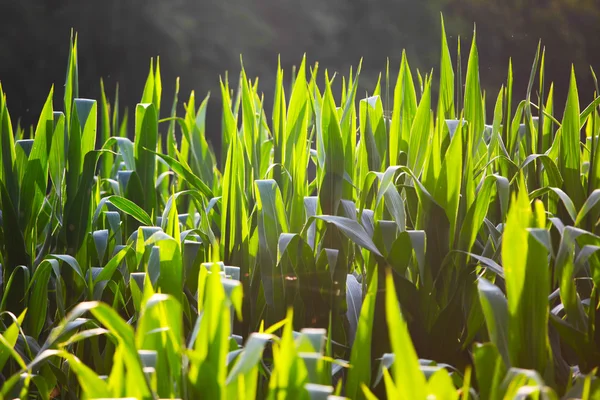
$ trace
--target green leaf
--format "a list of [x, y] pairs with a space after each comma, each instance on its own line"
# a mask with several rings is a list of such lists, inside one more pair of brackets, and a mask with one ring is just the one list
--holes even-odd
[[319, 219], [329, 223], [333, 224], [338, 228], [351, 240], [356, 244], [370, 251], [379, 257], [383, 257], [372, 240], [363, 227], [357, 221], [344, 217], [325, 215], [319, 215], [310, 218], [305, 228], [309, 226], [312, 219]]
[[[294, 82], [289, 105], [286, 123], [287, 135], [285, 152], [283, 160], [285, 169], [291, 173], [293, 186], [291, 194], [284, 193], [287, 207], [286, 212], [290, 217], [290, 232], [300, 232], [305, 221], [304, 206], [304, 197], [308, 195], [308, 185], [306, 181], [309, 152], [308, 137], [309, 95], [307, 88], [306, 73], [306, 60], [304, 56]], [[286, 200], [291, 196], [291, 201]]]
[[78, 72], [78, 62], [77, 35], [73, 35], [72, 29], [71, 32], [67, 70], [65, 81], [64, 104], [64, 109], [68, 129], [70, 132], [73, 99], [79, 97]]
[[[103, 145], [109, 140], [111, 136], [110, 105], [107, 99], [103, 80], [102, 77], [100, 81], [101, 95], [101, 124], [100, 143]], [[108, 154], [103, 157], [101, 172], [101, 176], [105, 178], [111, 177], [110, 176], [111, 171], [113, 167], [114, 159], [113, 154]]]
[[145, 304], [138, 323], [136, 333], [136, 348], [150, 354], [155, 354], [156, 358], [153, 367], [156, 371], [157, 376], [162, 378], [157, 382], [157, 394], [163, 398], [174, 398], [182, 396], [183, 391], [182, 372], [182, 361], [181, 353], [184, 349], [183, 324], [181, 303], [174, 297], [165, 294], [159, 293], [150, 296]]
[[576, 207], [579, 208], [583, 205], [584, 199], [584, 193], [580, 178], [581, 168], [580, 133], [581, 126], [579, 122], [580, 113], [577, 86], [574, 69], [572, 67], [568, 96], [563, 118], [560, 135], [557, 135], [557, 139], [560, 139], [559, 153], [558, 158], [560, 171], [565, 183], [565, 191], [573, 200]]
[[465, 84], [464, 105], [464, 116], [468, 123], [467, 127], [470, 139], [466, 141], [468, 144], [467, 148], [471, 149], [472, 154], [465, 154], [465, 158], [475, 154], [480, 142], [483, 138], [484, 124], [484, 109], [483, 107], [479, 73], [479, 61], [476, 40], [476, 33], [474, 30], [473, 37], [470, 51]]
[[[343, 104], [343, 111], [340, 120], [340, 126], [342, 139], [344, 143], [344, 169], [346, 174], [350, 177], [354, 177], [354, 173], [356, 169], [355, 158], [357, 139], [355, 134], [356, 130], [356, 106], [355, 102], [359, 78], [362, 66], [362, 58], [356, 72], [356, 76], [352, 80], [352, 70], [348, 83], [349, 86], [345, 101]], [[343, 198], [347, 199], [352, 197], [353, 189], [351, 182], [344, 182]]]
[[281, 297], [283, 294], [283, 271], [278, 271], [277, 268], [278, 257], [277, 256], [279, 239], [282, 233], [287, 233], [288, 229], [288, 224], [281, 195], [275, 180], [255, 180], [255, 186], [257, 195], [256, 200], [259, 242], [258, 257], [263, 288], [266, 302], [269, 306], [279, 308], [284, 305]]
[[450, 245], [452, 246], [454, 242], [461, 190], [461, 185], [463, 177], [463, 149], [462, 134], [459, 129], [452, 139], [443, 161], [436, 189], [434, 193], [434, 197], [438, 203], [442, 206], [450, 223]]
[[245, 147], [246, 153], [251, 164], [253, 173], [251, 174], [255, 179], [259, 177], [260, 153], [256, 147], [259, 141], [258, 138], [259, 137], [257, 121], [257, 113], [255, 109], [254, 92], [249, 85], [244, 68], [242, 67], [241, 75], [242, 91], [242, 96], [241, 100], [242, 104], [242, 136]]
[[598, 96], [581, 112], [580, 117], [580, 126], [583, 127], [588, 117], [600, 104], [600, 96]]
[[134, 203], [126, 198], [119, 196], [115, 195], [108, 197], [108, 201], [120, 210], [133, 217], [140, 222], [147, 226], [153, 226], [152, 220], [148, 214], [142, 209]]
[[322, 180], [319, 189], [319, 202], [322, 213], [330, 215], [336, 215], [341, 200], [344, 181], [344, 150], [341, 130], [335, 105], [333, 96], [327, 73], [326, 75], [326, 88], [323, 99], [322, 109], [317, 108], [318, 127], [317, 130], [317, 149], [323, 149], [325, 162], [321, 167]]
[[486, 343], [484, 344], [476, 344], [474, 350], [474, 362], [475, 370], [479, 385], [479, 395], [483, 398], [494, 400], [504, 398], [500, 386], [505, 376], [507, 369], [497, 348], [493, 343]]
[[382, 176], [377, 195], [377, 207], [383, 197], [385, 200], [385, 205], [388, 211], [391, 215], [396, 223], [400, 232], [406, 231], [406, 217], [403, 200], [394, 184], [394, 178], [398, 169], [392, 167], [388, 167]]
[[[11, 276], [15, 268], [20, 265], [29, 265], [31, 257], [27, 253], [25, 240], [19, 226], [18, 216], [17, 211], [11, 200], [11, 198], [3, 181], [0, 181], [0, 196], [2, 207], [2, 229], [4, 236], [2, 245], [4, 253], [3, 256], [3, 271], [4, 277]], [[11, 308], [12, 312], [16, 310]]]
[[[13, 321], [9, 327], [2, 333], [4, 340], [3, 345], [8, 347], [13, 348], [17, 342], [18, 337], [23, 324], [24, 318], [25, 320], [26, 311], [23, 311], [18, 318], [13, 314], [9, 312], [5, 313], [10, 316]], [[0, 354], [0, 370], [2, 370], [8, 360], [10, 355], [10, 351], [2, 351]]]
[[81, 154], [82, 160], [85, 160], [86, 155], [95, 148], [96, 141], [97, 121], [97, 104], [96, 100], [84, 99], [75, 98], [74, 101], [75, 111], [77, 115], [77, 120], [81, 127]]
[[[491, 201], [497, 191], [502, 214], [504, 216], [508, 208], [509, 190], [509, 181], [504, 177], [496, 175], [492, 175], [486, 177], [481, 187], [478, 192], [474, 202], [469, 209], [460, 229], [460, 248], [469, 252], [476, 239], [478, 233], [488, 213]], [[498, 190], [494, 190], [494, 184]]]
[[392, 116], [392, 122], [389, 145], [390, 165], [397, 165], [400, 152], [407, 152], [410, 135], [411, 127], [417, 113], [417, 102], [416, 93], [408, 62], [405, 51], [403, 51], [400, 69], [394, 91], [394, 104]]
[[195, 175], [187, 165], [165, 154], [161, 154], [154, 152], [153, 153], [167, 163], [172, 170], [178, 175], [182, 177], [185, 181], [187, 183], [205, 195], [209, 199], [214, 197], [212, 190], [198, 177]]
[[66, 149], [65, 134], [65, 117], [63, 113], [55, 112], [54, 115], [54, 131], [52, 139], [51, 151], [48, 160], [50, 176], [55, 190], [57, 193], [62, 205], [64, 171], [66, 167], [66, 162], [65, 153]]
[[[40, 211], [46, 192], [48, 180], [48, 162], [54, 129], [53, 105], [52, 101], [53, 95], [53, 88], [52, 88], [45, 103], [35, 131], [35, 137], [31, 151], [29, 156], [21, 190], [19, 209], [19, 213], [23, 216], [23, 222], [22, 227], [31, 227], [35, 222], [37, 215]], [[30, 229], [24, 229], [26, 233]]]
[[168, 294], [174, 297], [178, 301], [182, 301], [183, 285], [183, 266], [179, 241], [168, 236], [159, 231], [146, 241], [145, 245], [156, 244], [159, 250], [160, 272], [158, 280], [158, 287], [162, 293]]
[[262, 333], [252, 333], [249, 337], [239, 358], [227, 377], [227, 384], [229, 384], [237, 379], [239, 375], [246, 375], [256, 368], [262, 357], [263, 352], [267, 344], [271, 339], [271, 335]]
[[544, 154], [531, 154], [525, 158], [519, 169], [524, 169], [528, 165], [535, 160], [540, 160], [544, 167], [548, 180], [550, 186], [559, 187], [563, 185], [563, 179], [561, 175], [555, 162], [548, 156]]
[[[590, 212], [597, 204], [600, 199], [600, 189], [597, 189], [592, 192], [583, 205], [580, 210], [575, 220], [575, 226], [580, 226], [586, 217]], [[591, 220], [590, 223], [594, 223]]]
[[221, 217], [221, 257], [224, 261], [240, 267], [243, 276], [247, 271], [248, 265], [247, 257], [249, 256], [248, 245], [249, 230], [247, 218], [247, 199], [245, 195], [245, 173], [242, 144], [237, 134], [232, 136], [230, 146], [228, 150], [226, 164], [222, 182]]
[[439, 96], [437, 117], [441, 120], [455, 118], [454, 101], [454, 73], [449, 49], [446, 36], [443, 16], [441, 14], [441, 41], [442, 39], [440, 62], [441, 67], [440, 69]]
[[116, 143], [117, 143], [119, 150], [119, 154], [123, 159], [123, 161], [127, 170], [135, 170], [135, 165], [134, 146], [132, 142], [128, 138], [118, 137], [111, 137], [108, 141], [103, 144], [103, 149], [107, 149], [111, 147]]
[[[46, 260], [38, 266], [27, 289], [29, 296], [29, 311], [27, 321], [28, 328], [27, 330], [32, 337], [38, 338], [46, 322], [46, 318], [48, 306], [48, 288], [50, 276], [54, 267], [59, 272], [59, 262], [56, 260]], [[60, 272], [57, 277], [60, 279]]]
[[[95, 302], [85, 302], [79, 304], [74, 308], [66, 319], [53, 331], [49, 337], [50, 342], [61, 335], [62, 332], [67, 328], [68, 324], [87, 312], [91, 312], [94, 317], [111, 332], [118, 342], [123, 352], [123, 359], [126, 366], [129, 379], [137, 383], [134, 385], [128, 385], [127, 389], [127, 393], [132, 396], [140, 398], [150, 398], [150, 392], [147, 379], [143, 372], [141, 362], [136, 349], [133, 328], [124, 321], [121, 318], [116, 311], [106, 304]], [[43, 357], [43, 354], [37, 356], [32, 362], [33, 365], [39, 363]]]
[[18, 185], [18, 172], [16, 169], [16, 157], [15, 144], [13, 130], [9, 112], [7, 107], [5, 94], [3, 93], [1, 83], [0, 86], [0, 134], [1, 156], [2, 164], [0, 168], [2, 172], [0, 176], [10, 196], [12, 203], [18, 205], [19, 190]]
[[[196, 395], [204, 395], [218, 399], [226, 388], [227, 368], [226, 361], [229, 348], [230, 318], [230, 310], [219, 273], [219, 268], [218, 264], [213, 264], [211, 272], [206, 279], [204, 296], [198, 300], [203, 304], [202, 313], [199, 317], [199, 330], [197, 338], [193, 346], [195, 351], [191, 355], [188, 377], [191, 383], [191, 388]], [[204, 292], [204, 288], [198, 292]]]
[[410, 130], [410, 138], [408, 141], [408, 166], [417, 177], [421, 175], [424, 165], [427, 152], [427, 148], [430, 142], [433, 131], [431, 127], [431, 78], [425, 84], [424, 92], [419, 103], [413, 123]]
[[227, 80], [224, 85], [222, 78], [220, 82], [223, 116], [222, 117], [222, 127], [221, 131], [222, 135], [221, 140], [221, 146], [222, 150], [221, 155], [221, 162], [222, 168], [224, 171], [227, 158], [227, 153], [233, 136], [237, 136], [237, 112], [234, 117], [231, 107], [231, 102], [228, 83]]
[[458, 399], [459, 395], [454, 385], [452, 378], [449, 373], [445, 368], [441, 368], [436, 371], [433, 374], [428, 380], [427, 385], [428, 396], [434, 396], [434, 398], [445, 399], [451, 400], [454, 399]]
[[549, 192], [552, 192], [556, 194], [563, 204], [569, 216], [574, 223], [577, 219], [577, 212], [574, 204], [570, 197], [562, 190], [558, 188], [552, 187], [545, 187], [534, 191], [530, 194], [530, 198], [533, 199], [542, 195]]
[[99, 151], [91, 151], [86, 154], [82, 173], [79, 177], [79, 183], [76, 191], [74, 191], [72, 197], [67, 194], [67, 202], [65, 206], [66, 221], [63, 229], [66, 233], [67, 251], [71, 254], [76, 254], [79, 250], [84, 242], [85, 236], [88, 231], [91, 222], [90, 207], [92, 199], [92, 187], [94, 183], [94, 175], [99, 154]]
[[378, 284], [377, 283], [378, 276], [376, 268], [371, 275], [372, 276], [360, 313], [358, 328], [351, 352], [350, 363], [352, 367], [348, 372], [348, 376], [346, 386], [346, 395], [352, 398], [361, 398], [365, 395], [360, 391], [360, 383], [370, 383], [371, 379], [371, 357], [372, 327], [374, 319], [376, 297]]
[[154, 61], [155, 60], [151, 59], [149, 73], [145, 84], [141, 102], [146, 104], [151, 103], [154, 105], [157, 115], [159, 114], [161, 99], [162, 89], [160, 69], [160, 60], [157, 56], [156, 65], [156, 70], [154, 67]]
[[502, 245], [502, 257], [505, 274], [509, 313], [509, 348], [511, 365], [516, 367], [533, 369], [545, 373], [548, 363], [549, 340], [548, 335], [548, 323], [549, 313], [548, 299], [550, 284], [550, 276], [546, 248], [530, 234], [528, 230], [534, 220], [522, 176], [521, 174], [519, 194], [515, 198], [514, 194], [504, 231]]
[[575, 266], [574, 260], [575, 254], [575, 241], [579, 233], [571, 227], [566, 227], [563, 232], [560, 243], [555, 262], [555, 275], [559, 285], [561, 303], [566, 312], [567, 321], [576, 328], [582, 331], [587, 331], [587, 323], [584, 309], [578, 294], [577, 289], [574, 270]]
[[484, 313], [487, 327], [492, 343], [495, 345], [502, 357], [505, 365], [510, 365], [509, 354], [509, 350], [508, 331], [509, 325], [508, 304], [505, 296], [499, 288], [484, 278], [480, 278], [478, 284], [479, 299]]
[[155, 152], [157, 148], [158, 134], [158, 120], [155, 104], [138, 104], [136, 108], [135, 131], [135, 159], [136, 171], [140, 177], [142, 188], [144, 192], [144, 209], [149, 215], [156, 216], [156, 193], [155, 189], [156, 183], [156, 161]]
[[186, 108], [186, 115], [184, 124], [182, 130], [190, 144], [191, 158], [191, 168], [195, 175], [199, 177], [208, 187], [212, 187], [214, 178], [215, 157], [206, 140], [205, 133], [205, 128], [206, 112], [209, 98], [209, 94], [203, 100], [197, 113], [195, 109], [195, 97], [194, 92], [192, 92]]
[[111, 279], [112, 276], [123, 260], [124, 260], [127, 253], [131, 251], [131, 247], [127, 246], [123, 248], [117, 253], [113, 256], [107, 264], [103, 267], [101, 271], [94, 279], [94, 285], [102, 281]]
[[392, 366], [392, 370], [394, 381], [397, 385], [397, 389], [401, 399], [425, 398], [426, 388], [426, 382], [425, 377], [421, 371], [417, 354], [413, 345], [406, 321], [401, 314], [398, 300], [392, 274], [388, 271], [386, 274], [386, 295], [385, 299], [386, 309], [386, 316], [388, 324], [389, 336], [394, 356], [394, 362]]
[[84, 393], [91, 398], [106, 398], [111, 396], [111, 392], [107, 383], [100, 378], [94, 371], [83, 363], [80, 359], [64, 350], [46, 350], [36, 357], [38, 362], [44, 359], [56, 356], [58, 356], [68, 361], [69, 368], [73, 371], [79, 382]]

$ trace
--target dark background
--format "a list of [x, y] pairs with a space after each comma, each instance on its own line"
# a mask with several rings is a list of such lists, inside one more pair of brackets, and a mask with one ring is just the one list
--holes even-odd
[[80, 97], [99, 98], [99, 79], [103, 76], [110, 99], [114, 97], [116, 82], [120, 84], [121, 105], [132, 109], [141, 97], [151, 57], [160, 55], [163, 81], [163, 114], [169, 111], [177, 75], [181, 77], [180, 101], [186, 99], [192, 89], [200, 99], [211, 91], [207, 131], [215, 147], [219, 148], [220, 124], [219, 76], [227, 71], [235, 88], [242, 54], [249, 78], [259, 77], [259, 89], [265, 92], [267, 111], [270, 107], [278, 54], [289, 78], [292, 65], [298, 64], [305, 52], [310, 64], [319, 61], [321, 70], [347, 74], [351, 65], [356, 66], [364, 56], [359, 95], [372, 90], [389, 56], [394, 82], [402, 52], [405, 48], [413, 71], [437, 71], [440, 49], [440, 11], [444, 14], [452, 55], [456, 55], [457, 36], [461, 34], [464, 72], [475, 22], [477, 30], [481, 77], [490, 108], [506, 75], [508, 58], [512, 56], [515, 76], [514, 98], [523, 99], [538, 39], [542, 39], [547, 51], [546, 64], [547, 79], [556, 82], [556, 109], [563, 110], [571, 63], [575, 64], [582, 102], [586, 104], [592, 100], [594, 86], [588, 66], [600, 68], [600, 3], [595, 0], [421, 0], [45, 0], [0, 0], [0, 76], [14, 123], [19, 119], [24, 127], [35, 123], [50, 86], [56, 84], [55, 108], [60, 110], [71, 27], [79, 33]]

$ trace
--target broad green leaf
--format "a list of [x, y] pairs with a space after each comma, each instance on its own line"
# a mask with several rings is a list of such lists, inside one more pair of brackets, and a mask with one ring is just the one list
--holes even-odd
[[67, 201], [65, 207], [66, 220], [63, 229], [66, 237], [67, 251], [73, 255], [78, 253], [84, 243], [85, 235], [89, 231], [89, 227], [91, 222], [90, 208], [92, 200], [92, 187], [94, 183], [94, 175], [99, 154], [99, 151], [91, 151], [86, 154], [84, 162], [83, 171], [79, 179], [79, 183], [77, 188], [70, 197], [67, 190]]
[[437, 399], [446, 399], [450, 400], [459, 398], [459, 396], [452, 379], [450, 375], [446, 369], [440, 368], [430, 377], [427, 383], [427, 387], [428, 397], [433, 396]]
[[332, 91], [327, 74], [326, 75], [326, 88], [323, 100], [322, 109], [317, 108], [318, 112], [318, 124], [317, 133], [318, 149], [322, 149], [325, 162], [321, 167], [322, 179], [319, 190], [319, 200], [321, 211], [325, 214], [332, 215], [336, 215], [342, 196], [344, 169], [344, 149], [340, 126], [337, 114]]
[[213, 171], [215, 163], [214, 156], [206, 140], [205, 133], [205, 126], [206, 114], [209, 97], [209, 94], [205, 97], [196, 114], [195, 107], [194, 92], [192, 92], [187, 106], [185, 123], [187, 127], [186, 129], [189, 133], [190, 150], [192, 157], [191, 169], [208, 187], [213, 187], [214, 174]]
[[110, 397], [111, 393], [107, 383], [100, 378], [92, 369], [87, 366], [78, 358], [72, 354], [64, 350], [45, 350], [36, 357], [36, 361], [40, 362], [51, 357], [57, 356], [62, 358], [67, 361], [69, 366], [75, 374], [84, 393], [92, 398], [103, 398]]
[[150, 237], [146, 242], [146, 246], [151, 244], [158, 246], [159, 262], [160, 273], [157, 284], [159, 290], [163, 293], [171, 295], [178, 301], [182, 301], [183, 283], [184, 275], [183, 266], [179, 241], [174, 239], [159, 231]]
[[[305, 219], [303, 200], [308, 194], [308, 184], [306, 180], [307, 169], [309, 152], [307, 139], [309, 107], [308, 94], [305, 67], [306, 60], [304, 56], [301, 64], [294, 82], [289, 105], [286, 123], [287, 134], [286, 147], [283, 159], [285, 169], [290, 172], [292, 179], [293, 189], [291, 194], [284, 193], [284, 197], [286, 200], [286, 212], [290, 217], [290, 232], [300, 232]], [[290, 194], [291, 196], [291, 201], [287, 201]]]
[[[0, 181], [0, 196], [2, 207], [2, 228], [4, 235], [2, 246], [5, 253], [3, 256], [3, 271], [5, 281], [7, 276], [11, 276], [15, 268], [21, 265], [29, 265], [31, 257], [27, 252], [25, 240], [19, 227], [18, 212], [15, 206], [12, 202], [10, 195], [3, 181]], [[11, 308], [12, 312], [16, 310]]]
[[64, 103], [64, 110], [68, 129], [70, 132], [71, 117], [73, 105], [73, 99], [79, 97], [78, 65], [78, 51], [77, 44], [78, 40], [77, 35], [74, 35], [71, 29], [69, 52], [65, 82]]
[[349, 370], [346, 386], [346, 395], [352, 398], [362, 398], [364, 395], [360, 388], [360, 383], [370, 383], [371, 379], [371, 357], [372, 327], [374, 319], [376, 298], [378, 283], [377, 269], [374, 269], [371, 280], [368, 286], [368, 290], [361, 309], [356, 336], [351, 352], [350, 362], [353, 367]]
[[505, 365], [510, 365], [509, 354], [508, 330], [509, 326], [508, 305], [506, 298], [499, 288], [484, 278], [480, 278], [478, 285], [479, 298], [485, 317], [487, 327], [492, 343], [495, 345], [502, 357]]
[[[575, 226], [580, 226], [586, 217], [597, 204], [600, 199], [600, 189], [597, 189], [592, 192], [583, 205], [580, 210], [575, 220]], [[589, 221], [592, 222], [594, 221]]]
[[[133, 328], [124, 321], [121, 318], [116, 311], [106, 304], [97, 302], [85, 302], [79, 304], [72, 310], [68, 316], [50, 335], [49, 340], [51, 341], [60, 336], [63, 331], [67, 328], [68, 324], [87, 312], [91, 312], [94, 317], [111, 332], [117, 340], [123, 350], [123, 356], [124, 362], [127, 367], [128, 375], [130, 379], [134, 380], [138, 384], [128, 386], [127, 390], [130, 395], [142, 398], [149, 398], [150, 394], [147, 379], [144, 374], [142, 369], [142, 365], [136, 350]], [[42, 360], [44, 353], [36, 357], [31, 363], [35, 365]]]
[[229, 348], [228, 338], [230, 331], [230, 310], [219, 272], [218, 264], [213, 264], [211, 271], [206, 279], [204, 287], [199, 293], [204, 293], [203, 297], [198, 300], [203, 303], [202, 314], [198, 317], [199, 329], [198, 335], [193, 347], [194, 351], [190, 354], [189, 379], [191, 383], [192, 394], [209, 396], [213, 398], [220, 398], [226, 388], [227, 368], [226, 361]]
[[[24, 318], [25, 320], [26, 311], [23, 311], [18, 318], [13, 314], [9, 312], [5, 312], [9, 315], [13, 321], [9, 327], [1, 334], [5, 341], [3, 345], [13, 348], [17, 342], [18, 337], [23, 324]], [[10, 356], [10, 351], [2, 351], [0, 354], [0, 369], [3, 369]]]
[[400, 69], [394, 91], [394, 104], [392, 116], [392, 122], [389, 145], [390, 165], [397, 165], [400, 152], [407, 152], [411, 128], [417, 112], [417, 102], [416, 93], [413, 80], [405, 51], [403, 51]]
[[[103, 78], [100, 79], [101, 102], [101, 122], [100, 143], [104, 144], [111, 138], [111, 123], [110, 116], [111, 108], [106, 95]], [[102, 177], [106, 178], [110, 177], [110, 174], [113, 167], [114, 157], [112, 154], [106, 154], [102, 160], [101, 175]]]
[[463, 148], [462, 133], [459, 131], [452, 139], [449, 147], [443, 162], [434, 196], [436, 200], [443, 208], [450, 223], [450, 245], [452, 246], [454, 242], [461, 190], [461, 186], [463, 175]]
[[151, 103], [154, 105], [157, 115], [159, 114], [161, 100], [162, 88], [160, 69], [160, 59], [161, 58], [157, 57], [156, 64], [156, 69], [154, 66], [154, 61], [155, 60], [151, 59], [149, 73], [147, 77], [141, 101], [141, 103]]
[[50, 176], [55, 190], [59, 197], [61, 207], [62, 206], [63, 188], [63, 183], [64, 171], [66, 167], [66, 161], [65, 154], [66, 148], [65, 133], [65, 118], [64, 114], [55, 112], [54, 127], [54, 131], [52, 139], [51, 151], [48, 160]]
[[443, 16], [441, 16], [441, 40], [440, 73], [438, 109], [438, 118], [441, 120], [455, 118], [454, 101], [454, 74], [450, 52], [448, 46]]
[[472, 152], [471, 154], [465, 154], [465, 157], [473, 156], [483, 136], [484, 122], [484, 112], [480, 85], [479, 68], [479, 60], [476, 42], [476, 33], [474, 30], [473, 37], [470, 51], [465, 84], [464, 105], [464, 116], [468, 123], [467, 127], [469, 140], [466, 141]]
[[333, 224], [338, 228], [351, 240], [356, 244], [370, 251], [376, 255], [382, 257], [382, 256], [370, 237], [362, 226], [356, 221], [343, 217], [324, 215], [316, 215], [314, 218]]
[[565, 191], [573, 200], [576, 207], [579, 208], [584, 204], [584, 193], [580, 178], [581, 167], [580, 134], [580, 128], [579, 117], [580, 113], [577, 86], [574, 69], [572, 69], [571, 74], [569, 90], [562, 123], [560, 135], [557, 135], [557, 139], [560, 139], [558, 150], [559, 169], [564, 179]]
[[[46, 318], [48, 306], [48, 289], [50, 276], [54, 267], [60, 272], [58, 260], [46, 260], [40, 264], [33, 275], [32, 280], [27, 289], [29, 296], [29, 309], [27, 321], [28, 332], [35, 338], [39, 337], [46, 322]], [[57, 278], [60, 278], [60, 273]]]
[[257, 195], [256, 200], [259, 237], [259, 243], [258, 258], [260, 265], [262, 283], [266, 301], [269, 306], [274, 307], [278, 304], [277, 309], [282, 305], [282, 298], [276, 298], [276, 295], [282, 296], [283, 282], [283, 272], [277, 270], [277, 264], [278, 260], [277, 253], [279, 238], [282, 233], [287, 233], [288, 229], [288, 224], [281, 195], [275, 180], [256, 180], [255, 184]]
[[235, 365], [230, 372], [227, 378], [227, 382], [228, 384], [236, 380], [238, 376], [247, 374], [256, 368], [262, 357], [263, 352], [269, 340], [271, 340], [271, 336], [264, 333], [252, 333], [248, 339], [248, 340], [241, 355]]
[[[475, 201], [467, 212], [467, 214], [460, 229], [459, 247], [465, 251], [469, 251], [473, 245], [480, 229], [489, 210], [491, 200], [497, 191], [502, 214], [504, 216], [508, 208], [509, 190], [509, 182], [506, 178], [496, 175], [487, 176], [477, 194]], [[493, 189], [495, 184], [496, 190]]]
[[152, 226], [153, 224], [151, 219], [149, 215], [141, 208], [131, 201], [124, 197], [114, 195], [107, 198], [107, 202], [108, 201], [120, 210], [133, 217], [140, 222], [147, 226]]
[[533, 222], [533, 216], [525, 188], [523, 178], [521, 174], [519, 193], [513, 197], [503, 235], [502, 250], [502, 257], [505, 274], [509, 314], [509, 351], [511, 366], [534, 369], [544, 374], [548, 365], [548, 352], [549, 348], [548, 329], [548, 299], [550, 284], [550, 275], [546, 248], [530, 234], [529, 228]]
[[424, 166], [427, 151], [427, 147], [430, 143], [432, 134], [431, 125], [431, 78], [425, 84], [425, 88], [417, 109], [410, 131], [410, 137], [408, 140], [408, 166], [416, 176], [420, 176]]
[[401, 399], [424, 398], [427, 389], [425, 377], [421, 371], [418, 358], [412, 342], [406, 321], [400, 311], [399, 304], [393, 279], [391, 272], [386, 272], [386, 295], [385, 302], [387, 319], [391, 346], [395, 356], [395, 360], [392, 366], [392, 370], [394, 381], [397, 385], [397, 389]]
[[155, 188], [156, 184], [156, 158], [154, 153], [157, 149], [158, 133], [158, 120], [157, 111], [155, 105], [144, 103], [136, 106], [135, 131], [135, 159], [136, 171], [140, 177], [142, 188], [144, 192], [144, 209], [150, 216], [156, 216], [156, 193]]
[[198, 177], [192, 172], [188, 166], [166, 154], [161, 154], [154, 152], [153, 153], [157, 156], [166, 162], [176, 174], [182, 177], [184, 181], [202, 193], [208, 198], [213, 198], [214, 196], [212, 190]]
[[5, 184], [13, 204], [18, 204], [19, 191], [16, 167], [16, 156], [14, 134], [9, 112], [7, 107], [5, 94], [3, 93], [1, 83], [0, 85], [0, 139], [2, 164], [1, 169], [2, 173], [0, 176]]
[[507, 369], [497, 348], [493, 343], [487, 343], [483, 344], [476, 344], [474, 350], [473, 355], [475, 370], [479, 385], [479, 393], [480, 397], [492, 400], [502, 399], [503, 395], [500, 386], [505, 376]]
[[[40, 210], [45, 196], [48, 180], [48, 160], [52, 143], [52, 136], [54, 132], [53, 101], [53, 88], [52, 88], [45, 103], [35, 131], [35, 137], [31, 151], [29, 156], [21, 190], [19, 212], [22, 217], [22, 228], [28, 227], [31, 229]], [[28, 230], [24, 229], [26, 233], [26, 239]]]
[[181, 304], [173, 297], [162, 293], [152, 295], [145, 304], [138, 323], [136, 333], [136, 346], [138, 350], [151, 351], [156, 352], [156, 361], [154, 367], [157, 374], [160, 378], [157, 383], [158, 396], [175, 398], [182, 395], [182, 359], [180, 354], [184, 349], [183, 322]]

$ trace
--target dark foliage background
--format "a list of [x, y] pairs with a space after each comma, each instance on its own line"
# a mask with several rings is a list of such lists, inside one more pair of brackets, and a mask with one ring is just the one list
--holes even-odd
[[121, 104], [130, 108], [140, 99], [151, 56], [160, 55], [163, 80], [163, 103], [170, 104], [176, 76], [181, 77], [181, 98], [186, 98], [193, 89], [199, 98], [212, 91], [212, 101], [209, 106], [208, 133], [217, 148], [220, 129], [219, 76], [228, 71], [231, 80], [237, 80], [241, 53], [249, 76], [258, 76], [268, 104], [272, 92], [278, 53], [288, 74], [305, 52], [310, 62], [319, 61], [321, 68], [346, 74], [364, 56], [361, 93], [372, 89], [389, 56], [393, 79], [399, 65], [402, 49], [406, 49], [412, 67], [425, 72], [438, 65], [440, 34], [439, 12], [443, 12], [451, 46], [455, 51], [458, 34], [462, 37], [463, 58], [465, 67], [474, 23], [476, 24], [483, 86], [492, 100], [505, 80], [509, 56], [513, 58], [516, 96], [524, 95], [536, 46], [540, 37], [547, 49], [546, 68], [548, 79], [555, 82], [558, 107], [563, 107], [571, 63], [576, 67], [582, 101], [590, 102], [594, 93], [589, 66], [598, 67], [600, 54], [600, 3], [595, 0], [433, 0], [427, 1], [403, 0], [127, 0], [0, 0], [0, 76], [14, 121], [20, 118], [23, 125], [34, 124], [50, 86], [56, 84], [58, 105], [61, 98], [71, 27], [79, 33], [80, 97], [99, 98], [99, 78], [104, 78], [109, 96], [113, 97], [116, 83], [120, 83]]

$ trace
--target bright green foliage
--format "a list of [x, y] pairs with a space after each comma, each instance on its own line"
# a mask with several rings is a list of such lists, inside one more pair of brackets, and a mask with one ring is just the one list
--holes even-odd
[[369, 287], [369, 291], [366, 296], [361, 309], [361, 313], [358, 322], [358, 328], [357, 335], [352, 350], [350, 361], [353, 366], [348, 374], [348, 379], [346, 389], [346, 394], [352, 398], [361, 398], [360, 383], [371, 381], [371, 355], [370, 355], [372, 336], [372, 329], [369, 328], [373, 325], [375, 306], [377, 282], [377, 274], [374, 273]]
[[395, 288], [391, 274], [388, 272], [386, 275], [386, 287], [387, 291], [385, 301], [386, 313], [389, 325], [390, 337], [392, 349], [394, 353], [395, 362], [392, 366], [393, 377], [397, 385], [397, 391], [401, 399], [419, 398], [423, 398], [425, 389], [425, 379], [419, 367], [419, 361], [416, 353], [411, 341], [406, 322], [399, 312], [398, 305], [398, 300], [395, 293]]
[[534, 227], [533, 215], [522, 177], [518, 195], [514, 196], [503, 234], [502, 256], [505, 275], [509, 314], [508, 330], [509, 334], [509, 350], [511, 365], [521, 368], [531, 368], [544, 373], [548, 365], [548, 319], [549, 307], [547, 299], [549, 294], [550, 280], [548, 261], [548, 251], [544, 244], [544, 239], [549, 239], [548, 233], [545, 229], [545, 223], [539, 228]]
[[[205, 131], [209, 95], [197, 104], [194, 92], [186, 100], [183, 117], [178, 115], [179, 82], [168, 117], [161, 119], [162, 82], [159, 61], [152, 61], [140, 103], [131, 118], [102, 90], [100, 101], [79, 98], [76, 38], [71, 38], [63, 104], [58, 106], [51, 90], [34, 129], [15, 128], [0, 85], [0, 398], [137, 398], [286, 399], [383, 398], [406, 399], [597, 398], [600, 388], [596, 375], [600, 364], [600, 224], [600, 97], [581, 108], [574, 73], [563, 115], [555, 115], [554, 86], [544, 81], [545, 49], [540, 45], [534, 57], [528, 88], [514, 88], [510, 62], [505, 86], [491, 96], [482, 92], [476, 37], [472, 39], [465, 76], [459, 58], [454, 63], [442, 21], [440, 71], [412, 71], [404, 51], [397, 77], [390, 77], [390, 65], [373, 90], [364, 96], [357, 90], [361, 66], [341, 78], [308, 66], [306, 56], [289, 76], [278, 66], [273, 109], [268, 113], [259, 84], [242, 69], [237, 83], [221, 78], [222, 145], [219, 163]], [[493, 116], [486, 117], [486, 97], [495, 100]], [[333, 91], [341, 79], [341, 97]]]

